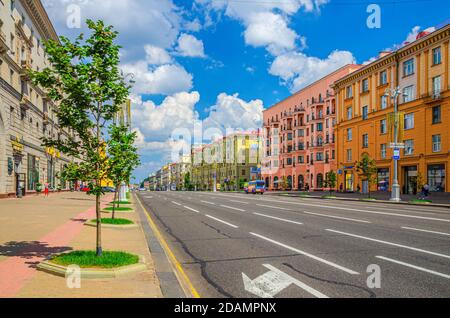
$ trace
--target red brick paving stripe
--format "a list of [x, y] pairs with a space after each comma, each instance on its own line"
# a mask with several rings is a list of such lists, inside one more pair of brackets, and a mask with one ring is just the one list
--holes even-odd
[[[15, 256], [0, 262], [0, 298], [10, 298], [15, 296], [36, 274], [37, 269], [32, 266], [46, 259], [42, 256], [25, 257]], [[95, 206], [78, 215], [68, 222], [57, 228], [40, 239], [38, 243], [46, 245], [46, 248], [55, 248], [68, 246], [68, 244], [81, 232], [84, 223], [76, 220], [95, 218]], [[105, 198], [102, 204], [102, 208], [113, 199], [109, 196]]]

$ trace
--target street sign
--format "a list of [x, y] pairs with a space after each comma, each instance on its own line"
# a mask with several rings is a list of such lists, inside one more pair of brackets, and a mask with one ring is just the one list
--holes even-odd
[[405, 148], [405, 144], [403, 143], [390, 143], [390, 148], [393, 149], [397, 148], [398, 149], [403, 149]]
[[400, 149], [394, 149], [393, 159], [396, 160], [400, 160]]

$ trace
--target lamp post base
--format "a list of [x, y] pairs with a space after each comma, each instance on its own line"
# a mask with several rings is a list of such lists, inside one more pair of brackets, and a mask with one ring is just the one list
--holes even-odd
[[390, 201], [397, 202], [398, 202], [402, 201], [400, 195], [400, 186], [399, 184], [395, 184], [392, 186], [392, 190], [391, 197]]

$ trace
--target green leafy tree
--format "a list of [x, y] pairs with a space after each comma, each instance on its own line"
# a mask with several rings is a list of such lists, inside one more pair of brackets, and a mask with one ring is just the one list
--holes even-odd
[[190, 172], [187, 172], [184, 176], [184, 188], [190, 190], [191, 190], [191, 181]]
[[95, 22], [87, 19], [87, 24], [90, 30], [90, 34], [86, 39], [82, 33], [73, 42], [65, 37], [61, 37], [59, 42], [50, 40], [45, 43], [45, 48], [51, 67], [46, 68], [39, 72], [30, 71], [30, 76], [34, 84], [43, 88], [50, 99], [58, 105], [56, 112], [58, 123], [62, 130], [67, 132], [56, 139], [43, 138], [43, 145], [47, 147], [53, 147], [66, 154], [79, 160], [75, 167], [78, 175], [83, 175], [85, 179], [90, 181], [88, 194], [96, 197], [97, 232], [96, 237], [96, 256], [102, 256], [100, 200], [102, 195], [101, 180], [105, 179], [108, 159], [106, 155], [104, 138], [105, 128], [119, 110], [118, 106], [124, 103], [129, 93], [130, 86], [126, 85], [119, 69], [119, 46], [114, 43], [118, 34], [114, 31], [112, 26], [105, 26], [102, 21]]
[[123, 199], [117, 197], [121, 186], [124, 183], [129, 184], [132, 172], [140, 165], [139, 155], [137, 153], [137, 149], [134, 145], [137, 136], [135, 132], [129, 132], [128, 127], [121, 125], [112, 125], [109, 130], [109, 139], [107, 143], [107, 151], [109, 156], [108, 167], [108, 178], [114, 183], [116, 190], [114, 197], [112, 219], [115, 219], [115, 211], [116, 205], [119, 206], [118, 200]]
[[356, 171], [364, 178], [363, 180], [368, 182], [368, 197], [371, 198], [371, 185], [376, 184], [377, 180], [377, 168], [375, 160], [372, 158], [366, 153], [364, 155], [363, 153], [361, 160], [356, 163]]
[[337, 174], [332, 170], [326, 174], [325, 182], [325, 187], [328, 187], [330, 192], [330, 196], [331, 196], [333, 191], [336, 187], [337, 183]]

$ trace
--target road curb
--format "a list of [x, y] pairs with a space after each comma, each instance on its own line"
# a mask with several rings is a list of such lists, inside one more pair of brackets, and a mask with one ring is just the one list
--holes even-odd
[[[102, 228], [117, 229], [134, 229], [139, 227], [138, 224], [127, 224], [123, 225], [105, 224], [103, 223], [101, 224]], [[92, 220], [90, 221], [86, 221], [88, 222], [84, 223], [84, 226], [97, 227], [96, 220]]]
[[[139, 273], [147, 270], [148, 268], [143, 256], [140, 256], [140, 262], [136, 264], [109, 269], [83, 268], [80, 269], [81, 278], [88, 279], [113, 279], [121, 277], [127, 275]], [[41, 271], [61, 277], [65, 277], [69, 266], [64, 266], [56, 264], [50, 261], [43, 261], [37, 265], [37, 269]]]
[[140, 198], [136, 196], [136, 201], [140, 204], [137, 204], [138, 208], [138, 213], [141, 219], [142, 228], [147, 239], [147, 243], [155, 264], [156, 274], [160, 282], [162, 292], [165, 298], [200, 298], [200, 296], [188, 278], [181, 265], [176, 258], [157, 227], [150, 214], [144, 206]]

